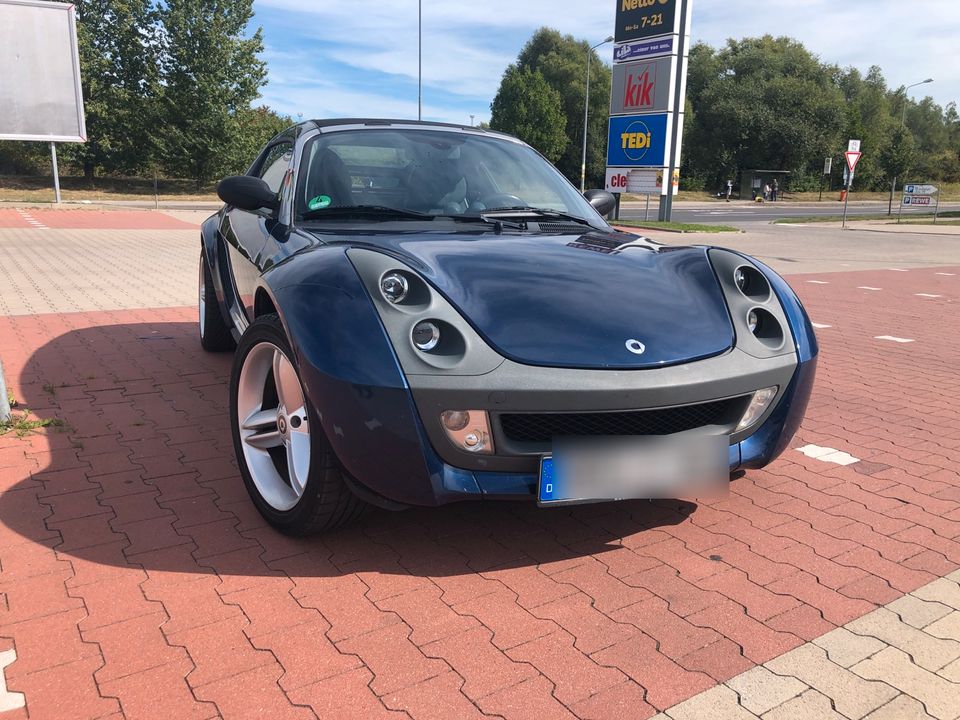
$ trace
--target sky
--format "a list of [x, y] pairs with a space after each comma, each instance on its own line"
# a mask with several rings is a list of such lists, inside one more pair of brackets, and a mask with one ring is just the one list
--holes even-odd
[[[417, 0], [254, 0], [255, 24], [263, 27], [269, 84], [262, 90], [263, 103], [294, 118], [349, 117], [417, 118], [418, 105]], [[891, 88], [933, 78], [934, 83], [911, 89], [911, 97], [932, 96], [940, 106], [960, 99], [960, 0], [693, 0], [692, 37], [718, 47], [728, 39], [767, 34], [793, 36], [826, 62], [866, 69], [879, 64]], [[423, 118], [465, 124], [489, 119], [490, 105], [504, 71], [536, 29], [545, 25], [597, 44], [613, 32], [616, 0], [423, 0]], [[598, 50], [606, 63], [612, 60], [612, 45]]]

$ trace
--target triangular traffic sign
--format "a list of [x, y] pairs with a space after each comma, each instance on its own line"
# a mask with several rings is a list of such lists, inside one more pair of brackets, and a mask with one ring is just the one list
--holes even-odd
[[853, 172], [861, 158], [863, 152], [855, 151], [846, 151], [845, 154], [847, 165], [850, 172]]

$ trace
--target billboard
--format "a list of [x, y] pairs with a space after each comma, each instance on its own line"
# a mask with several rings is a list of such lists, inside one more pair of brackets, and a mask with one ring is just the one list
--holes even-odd
[[614, 63], [628, 62], [641, 59], [657, 57], [673, 54], [675, 38], [671, 36], [662, 38], [625, 43], [617, 45], [614, 50]]
[[3, 69], [4, 79], [0, 86], [0, 140], [22, 140], [64, 142], [82, 142], [86, 140], [74, 8], [72, 4], [34, 0], [0, 0], [0, 65]]
[[610, 118], [609, 122], [607, 166], [612, 167], [661, 167], [665, 165], [669, 114], [663, 113], [652, 115], [641, 115], [615, 116]]
[[677, 6], [680, 0], [617, 0], [615, 39], [617, 43], [669, 34], [677, 32]]
[[675, 61], [671, 56], [659, 59], [614, 65], [612, 73], [612, 88], [610, 112], [612, 115], [649, 112], [667, 112], [670, 108], [672, 65]]

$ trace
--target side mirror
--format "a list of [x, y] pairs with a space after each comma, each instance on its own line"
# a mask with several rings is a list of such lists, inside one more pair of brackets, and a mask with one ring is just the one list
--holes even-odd
[[250, 176], [233, 176], [222, 179], [217, 186], [217, 195], [227, 204], [245, 210], [254, 211], [264, 207], [273, 210], [279, 209], [279, 201], [277, 196], [261, 178]]
[[599, 214], [604, 217], [608, 216], [614, 209], [616, 205], [616, 199], [613, 194], [605, 190], [595, 189], [585, 191], [584, 196]]

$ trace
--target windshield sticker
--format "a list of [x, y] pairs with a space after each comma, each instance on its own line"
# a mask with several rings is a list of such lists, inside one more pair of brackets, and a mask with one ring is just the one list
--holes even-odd
[[311, 210], [323, 209], [328, 207], [331, 205], [332, 201], [331, 197], [326, 195], [320, 195], [315, 197], [308, 202], [308, 209]]

